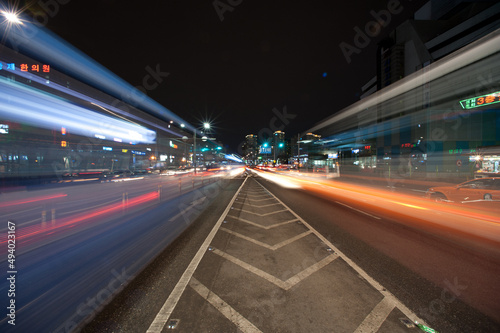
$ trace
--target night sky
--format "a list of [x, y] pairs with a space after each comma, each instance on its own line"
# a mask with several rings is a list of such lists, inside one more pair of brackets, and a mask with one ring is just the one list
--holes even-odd
[[[196, 126], [207, 119], [214, 127], [213, 135], [235, 151], [246, 134], [264, 133], [266, 128], [275, 129], [279, 126], [289, 137], [305, 130], [324, 118], [358, 100], [362, 86], [375, 75], [376, 66], [375, 55], [377, 42], [399, 24], [408, 19], [425, 1], [400, 0], [401, 13], [392, 15], [390, 24], [381, 28], [379, 34], [371, 38], [369, 45], [353, 55], [349, 64], [339, 46], [343, 42], [354, 45], [355, 27], [363, 29], [368, 22], [375, 20], [369, 12], [387, 9], [389, 1], [283, 1], [217, 0], [196, 1], [176, 0], [147, 1], [108, 0], [71, 0], [66, 4], [50, 7], [52, 17], [48, 17], [46, 27], [134, 86], [142, 86], [148, 67], [167, 73], [155, 89], [148, 91], [148, 96]], [[273, 108], [282, 113], [285, 106], [288, 116], [286, 125], [277, 120], [272, 128]], [[35, 0], [28, 11], [40, 10]]]

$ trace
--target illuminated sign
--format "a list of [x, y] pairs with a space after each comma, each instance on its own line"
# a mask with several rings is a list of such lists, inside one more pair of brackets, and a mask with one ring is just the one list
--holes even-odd
[[404, 148], [409, 148], [416, 147], [416, 144], [409, 143], [408, 143], [401, 144], [401, 147]]
[[110, 147], [103, 146], [103, 150], [108, 151], [112, 151], [113, 149], [114, 148]]
[[499, 103], [500, 101], [500, 91], [498, 92], [492, 93], [490, 94], [472, 98], [460, 101], [460, 103], [463, 109], [470, 109], [480, 107], [487, 105]]
[[452, 149], [448, 150], [449, 154], [461, 154], [463, 150], [461, 149]]
[[171, 141], [170, 142], [170, 147], [175, 148], [173, 149], [177, 149], [179, 147]]
[[329, 159], [337, 159], [338, 157], [338, 153], [329, 153], [328, 156]]
[[61, 130], [62, 135], [66, 135], [66, 128], [62, 127]]
[[124, 153], [127, 153], [129, 151], [126, 149], [122, 149], [123, 154]]
[[[38, 64], [33, 64], [21, 63], [18, 68], [22, 71], [25, 72], [37, 72], [50, 73], [50, 65], [44, 64], [41, 66]], [[15, 63], [4, 63], [0, 62], [0, 70], [6, 69], [7, 70], [16, 70], [16, 66]]]
[[8, 134], [9, 132], [9, 125], [7, 124], [0, 124], [0, 134]]
[[67, 147], [67, 142], [65, 141], [61, 141], [61, 147]]
[[260, 154], [271, 154], [271, 148], [261, 147], [260, 150]]
[[131, 153], [137, 155], [146, 155], [146, 153], [144, 152], [132, 150]]

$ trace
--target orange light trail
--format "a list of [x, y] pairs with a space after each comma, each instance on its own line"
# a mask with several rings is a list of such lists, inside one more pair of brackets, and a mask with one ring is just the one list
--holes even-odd
[[[387, 216], [399, 223], [428, 228], [437, 231], [437, 227], [466, 233], [472, 236], [490, 240], [500, 246], [500, 211], [486, 211], [455, 205], [437, 203], [425, 198], [420, 198], [399, 193], [395, 194], [384, 190], [317, 179], [309, 179], [305, 177], [296, 178], [290, 175], [284, 175], [252, 170], [258, 174], [262, 175], [282, 186], [289, 187], [287, 183], [292, 183], [306, 191], [316, 194], [324, 198], [334, 201], [339, 199], [343, 202], [348, 203], [354, 207], [360, 208], [368, 212]], [[419, 210], [417, 215], [413, 209]], [[412, 209], [401, 209], [407, 207]]]

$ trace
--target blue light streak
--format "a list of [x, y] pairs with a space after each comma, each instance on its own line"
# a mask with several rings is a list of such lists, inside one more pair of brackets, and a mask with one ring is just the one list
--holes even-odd
[[188, 130], [195, 131], [194, 127], [172, 112], [147, 96], [74, 47], [46, 29], [24, 20], [24, 24], [10, 26], [4, 23], [0, 24], [0, 32], [5, 40], [9, 41], [14, 49], [19, 50], [35, 59], [45, 63], [50, 63], [53, 67], [60, 68], [73, 77], [143, 110], [166, 121], [172, 120], [179, 124], [183, 123]]
[[108, 140], [120, 139], [131, 144], [155, 142], [156, 136], [155, 132], [146, 128], [130, 122], [119, 120], [91, 111], [49, 94], [21, 84], [0, 77], [0, 117], [7, 120], [48, 129], [59, 129], [63, 127], [72, 133], [89, 137], [103, 136]]

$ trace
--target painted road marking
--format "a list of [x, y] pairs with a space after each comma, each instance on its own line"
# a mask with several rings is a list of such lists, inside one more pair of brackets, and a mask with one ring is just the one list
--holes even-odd
[[247, 204], [253, 207], [260, 208], [268, 207], [276, 205], [280, 205], [280, 203], [276, 203], [264, 205], [254, 205], [249, 203]]
[[245, 223], [267, 230], [269, 229], [278, 227], [290, 223], [300, 221], [297, 219], [293, 219], [282, 222], [277, 223], [272, 225], [266, 226], [261, 225], [252, 221], [247, 220], [243, 218], [234, 216], [232, 215], [227, 215], [227, 217], [233, 218]]
[[336, 201], [335, 201], [336, 203], [351, 209], [352, 210], [353, 210], [366, 215], [376, 219], [382, 219], [379, 217], [371, 214], [355, 208], [340, 202]]
[[247, 333], [255, 333], [262, 332], [227, 303], [214, 293], [207, 288], [196, 279], [192, 277], [189, 283], [190, 287], [194, 289], [198, 294], [206, 300], [228, 319], [236, 325], [242, 332]]
[[281, 242], [272, 246], [254, 239], [250, 237], [244, 235], [222, 227], [219, 229], [221, 230], [238, 237], [258, 245], [274, 251], [293, 242], [306, 236], [313, 232], [309, 230], [296, 236]]
[[275, 285], [284, 290], [288, 290], [298, 283], [338, 258], [337, 254], [332, 254], [324, 258], [320, 261], [312, 265], [285, 281], [278, 278], [237, 258], [215, 248], [212, 251], [212, 252], [227, 260], [260, 277]]
[[270, 197], [271, 198], [261, 199], [256, 199], [248, 198], [248, 200], [255, 201], [263, 201], [270, 200], [274, 200], [274, 198]]
[[282, 212], [284, 212], [289, 211], [286, 209], [280, 210], [267, 213], [262, 214], [249, 211], [244, 209], [239, 208], [235, 208], [243, 212], [260, 216], [266, 216]]
[[183, 210], [182, 211], [171, 218], [170, 217], [169, 222], [171, 222], [178, 218], [180, 216], [184, 214], [190, 210], [203, 202], [206, 198], [207, 197], [203, 197], [199, 199], [192, 202], [190, 206]]
[[396, 306], [396, 305], [393, 301], [386, 297], [384, 297], [380, 303], [378, 303], [368, 316], [362, 322], [355, 331], [354, 333], [377, 332], [392, 311]]
[[[285, 207], [298, 219], [308, 228], [324, 243], [336, 252], [336, 254], [340, 257], [374, 288], [380, 292], [384, 297], [393, 302], [398, 309], [412, 321], [421, 323], [426, 326], [428, 326], [425, 322], [412, 311], [408, 308], [393, 295], [374, 279], [366, 273], [366, 272], [347, 256], [337, 248], [327, 239], [317, 231], [313, 228], [304, 220], [292, 210], [273, 194], [271, 193], [272, 196]], [[256, 180], [255, 180], [260, 186], [265, 187]]]
[[223, 213], [203, 243], [185, 271], [153, 321], [147, 331], [147, 333], [160, 333], [163, 329], [175, 307], [204, 255], [226, 216], [242, 188], [245, 184], [248, 178], [246, 178], [235, 194]]

